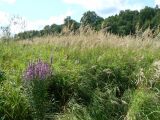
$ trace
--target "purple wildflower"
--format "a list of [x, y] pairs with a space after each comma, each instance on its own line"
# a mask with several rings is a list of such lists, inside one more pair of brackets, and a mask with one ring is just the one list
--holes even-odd
[[34, 63], [30, 63], [26, 70], [24, 74], [24, 79], [27, 80], [35, 80], [33, 79], [40, 80], [44, 80], [51, 76], [52, 72], [51, 67], [50, 65], [40, 60], [38, 60], [38, 61]]

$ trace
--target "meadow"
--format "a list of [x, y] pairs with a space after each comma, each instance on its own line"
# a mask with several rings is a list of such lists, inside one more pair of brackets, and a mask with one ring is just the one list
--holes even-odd
[[[139, 37], [128, 36], [122, 37], [110, 34], [92, 33], [89, 35], [78, 35], [56, 36], [48, 36], [39, 38], [35, 38], [32, 40], [18, 40], [6, 42], [1, 40], [0, 45], [0, 119], [3, 120], [79, 120], [160, 120], [160, 44], [159, 40], [147, 37], [143, 38]], [[30, 63], [36, 63], [39, 59], [51, 67], [52, 71], [51, 75], [44, 80], [24, 80], [24, 75], [27, 68]]]

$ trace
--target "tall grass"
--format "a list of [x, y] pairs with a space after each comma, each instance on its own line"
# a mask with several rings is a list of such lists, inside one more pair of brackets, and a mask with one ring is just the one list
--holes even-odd
[[[1, 82], [0, 93], [0, 118], [8, 120], [12, 119], [15, 120], [35, 119], [34, 114], [35, 111], [34, 106], [37, 102], [30, 104], [30, 97], [26, 94], [26, 90], [23, 85], [23, 74], [27, 67], [28, 63], [39, 58], [51, 64], [54, 73], [45, 89], [47, 93], [47, 101], [49, 101], [48, 108], [44, 113], [45, 119], [70, 120], [108, 120], [106, 119], [115, 120], [147, 120], [145, 119], [154, 120], [160, 120], [160, 91], [159, 93], [160, 85], [159, 81], [160, 75], [159, 61], [160, 57], [160, 42], [151, 38], [146, 38], [144, 39], [131, 36], [121, 37], [110, 34], [94, 33], [91, 35], [59, 36], [49, 36], [42, 38], [36, 38], [32, 41], [28, 40], [13, 41], [8, 43], [2, 42], [0, 44], [0, 70], [3, 71], [0, 77]], [[35, 89], [39, 89], [38, 84]], [[40, 87], [44, 83], [40, 83]]]

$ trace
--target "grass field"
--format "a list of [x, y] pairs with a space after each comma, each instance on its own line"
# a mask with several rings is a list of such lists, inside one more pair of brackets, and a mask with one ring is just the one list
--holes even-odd
[[[35, 120], [39, 119], [54, 120], [160, 120], [160, 43], [158, 40], [154, 40], [150, 38], [137, 38], [130, 36], [124, 37], [120, 37], [110, 34], [104, 35], [100, 33], [94, 33], [90, 35], [60, 36], [54, 37], [50, 36], [42, 38], [35, 38], [32, 40], [24, 40], [8, 42], [0, 42], [0, 120]], [[23, 77], [25, 70], [30, 62], [35, 62], [39, 59], [48, 63], [52, 69], [52, 75], [48, 78], [44, 80], [38, 80], [31, 85], [27, 86]]]

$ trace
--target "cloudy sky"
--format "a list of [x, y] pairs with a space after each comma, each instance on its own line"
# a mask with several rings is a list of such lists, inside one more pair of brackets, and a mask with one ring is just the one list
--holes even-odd
[[[23, 19], [18, 21], [20, 22], [25, 21], [25, 30], [37, 29], [41, 29], [46, 25], [50, 25], [54, 23], [58, 24], [62, 24], [65, 17], [68, 16], [72, 16], [72, 18], [78, 21], [79, 21], [83, 14], [85, 12], [88, 10], [92, 10], [96, 12], [96, 13], [104, 18], [117, 13], [121, 10], [129, 9], [136, 10], [134, 9], [140, 10], [140, 9], [145, 7], [146, 6], [155, 7], [156, 4], [160, 5], [160, 0], [0, 0], [0, 26], [3, 26], [9, 24], [10, 19], [14, 16], [18, 16], [22, 18]], [[17, 25], [19, 24], [15, 24], [11, 27], [16, 34], [17, 31], [18, 33], [21, 28], [22, 27]]]

